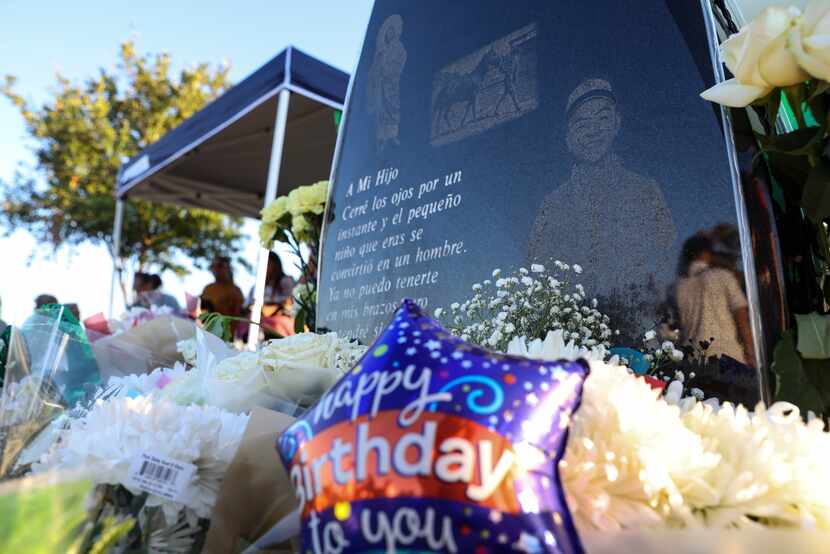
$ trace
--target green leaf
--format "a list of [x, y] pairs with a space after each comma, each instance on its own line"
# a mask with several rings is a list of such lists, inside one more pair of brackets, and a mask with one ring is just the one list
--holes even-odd
[[802, 360], [802, 365], [808, 380], [817, 390], [822, 398], [825, 415], [827, 415], [830, 407], [830, 360], [825, 359], [821, 360]]
[[806, 98], [806, 88], [803, 83], [799, 83], [799, 84], [786, 87], [783, 90], [789, 105], [795, 115], [799, 128], [803, 128], [806, 127], [803, 111], [803, 104]]
[[304, 308], [300, 309], [295, 317], [295, 333], [301, 333], [305, 331], [306, 311]]
[[822, 157], [811, 171], [804, 185], [800, 205], [804, 208], [805, 212], [810, 219], [820, 226], [824, 219], [830, 217], [830, 161]]
[[812, 88], [808, 100], [824, 95], [830, 88], [830, 82], [821, 80], [814, 80]]
[[214, 335], [226, 342], [230, 342], [232, 340], [231, 321], [227, 316], [214, 312], [203, 314], [201, 314], [198, 319], [202, 324], [202, 326], [205, 331]]
[[797, 344], [797, 350], [801, 357], [807, 359], [825, 359], [830, 358], [830, 316], [818, 314], [814, 312], [809, 314], [795, 314], [798, 341]]
[[808, 125], [815, 126], [826, 126], [827, 114], [827, 99], [826, 95], [818, 95], [807, 100], [808, 112], [804, 115]]
[[817, 128], [813, 127], [799, 129], [788, 133], [771, 135], [761, 135], [757, 138], [761, 144], [763, 149], [768, 152], [778, 152], [796, 156], [805, 155], [820, 147], [822, 139], [824, 136], [824, 127]]
[[777, 183], [780, 187], [788, 203], [796, 206], [800, 205], [803, 194], [804, 185], [812, 169], [806, 157], [802, 156], [793, 156], [777, 152], [767, 152], [767, 158], [770, 170]]
[[809, 410], [821, 415], [825, 410], [825, 405], [821, 393], [808, 379], [801, 360], [796, 349], [792, 331], [785, 333], [774, 349], [772, 369], [775, 375], [776, 383], [775, 401], [786, 401], [795, 404], [805, 415]]

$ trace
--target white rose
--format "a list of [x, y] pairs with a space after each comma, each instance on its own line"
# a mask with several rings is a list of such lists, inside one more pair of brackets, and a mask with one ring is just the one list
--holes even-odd
[[275, 371], [285, 368], [295, 369], [312, 367], [321, 368], [335, 368], [338, 346], [337, 334], [333, 333], [322, 335], [311, 333], [302, 333], [295, 335], [270, 341], [263, 346], [260, 355], [261, 364]]
[[797, 84], [806, 80], [809, 76], [799, 66], [793, 53], [787, 48], [788, 38], [797, 25], [800, 12], [796, 7], [771, 6], [761, 12], [758, 17], [738, 33], [731, 36], [722, 44], [721, 49], [725, 64], [735, 77], [714, 86], [700, 94], [704, 99], [731, 107], [744, 107], [770, 93], [773, 88]]
[[830, 80], [830, 3], [826, 0], [811, 0], [808, 4], [803, 15], [789, 34], [789, 49], [801, 67], [814, 77], [824, 80]]

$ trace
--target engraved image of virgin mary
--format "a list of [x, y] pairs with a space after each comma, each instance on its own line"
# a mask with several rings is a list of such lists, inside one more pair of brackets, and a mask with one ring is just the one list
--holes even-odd
[[374, 58], [369, 71], [367, 99], [369, 113], [375, 116], [377, 145], [380, 152], [390, 144], [398, 145], [400, 118], [400, 80], [407, 57], [407, 53], [401, 41], [403, 22], [401, 15], [396, 14], [386, 18], [377, 35]]

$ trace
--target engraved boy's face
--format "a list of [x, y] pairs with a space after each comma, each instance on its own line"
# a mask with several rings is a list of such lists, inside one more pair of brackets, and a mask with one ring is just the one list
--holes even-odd
[[590, 162], [598, 161], [608, 154], [612, 147], [620, 126], [620, 119], [613, 100], [605, 97], [597, 97], [588, 100], [581, 104], [571, 115], [568, 121], [567, 144], [571, 153], [580, 160]]

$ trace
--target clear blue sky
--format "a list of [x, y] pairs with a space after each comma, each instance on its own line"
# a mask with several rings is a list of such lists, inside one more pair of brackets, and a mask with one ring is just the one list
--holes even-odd
[[[57, 72], [73, 80], [82, 80], [101, 67], [114, 67], [119, 43], [132, 38], [139, 53], [169, 52], [178, 67], [200, 62], [229, 62], [234, 83], [242, 79], [290, 44], [350, 73], [357, 59], [373, 1], [367, 0], [175, 1], [86, 0], [79, 2], [0, 0], [0, 73], [18, 76], [17, 91], [38, 104], [48, 99]], [[12, 236], [0, 238], [0, 297], [2, 301], [2, 319], [18, 325], [30, 313], [35, 295], [47, 292], [57, 295], [62, 302], [79, 302], [83, 317], [107, 309], [112, 261], [105, 249], [86, 245], [71, 251], [64, 249], [53, 255], [37, 245], [31, 234], [13, 229]], [[0, 99], [0, 179], [9, 181], [20, 164], [32, 166], [32, 158], [22, 119], [14, 107], [5, 99]], [[208, 273], [195, 272], [183, 280], [164, 274], [165, 289], [181, 298], [185, 290], [197, 294], [211, 279]], [[253, 282], [253, 277], [242, 272], [238, 280], [245, 293]], [[253, 239], [246, 249], [252, 262], [257, 254]], [[257, 229], [251, 222], [245, 227], [253, 234]]]

